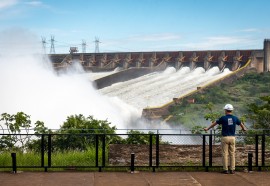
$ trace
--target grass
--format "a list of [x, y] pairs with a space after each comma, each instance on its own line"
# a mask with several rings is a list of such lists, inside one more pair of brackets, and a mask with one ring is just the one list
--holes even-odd
[[[29, 153], [16, 152], [17, 166], [40, 166], [41, 164], [41, 158], [40, 153], [28, 152]], [[11, 153], [9, 152], [2, 152], [0, 156], [0, 166], [12, 166], [12, 160]]]
[[[74, 150], [62, 152], [56, 152], [52, 154], [52, 166], [68, 166], [72, 167], [77, 166], [95, 166], [95, 149], [90, 148], [85, 151], [81, 152], [82, 151], [76, 151]], [[100, 158], [98, 159], [101, 159], [101, 151], [100, 149], [99, 156]]]
[[[96, 162], [95, 148], [88, 148], [88, 149], [84, 151], [72, 150], [60, 152], [52, 152], [51, 161], [51, 166], [65, 166], [71, 168], [73, 168], [77, 166], [94, 166], [96, 165], [95, 160]], [[32, 152], [22, 153], [24, 152], [16, 152], [17, 167], [18, 166], [30, 166], [37, 167], [41, 166], [41, 155], [40, 153]], [[0, 155], [0, 166], [3, 167], [8, 167], [12, 166], [12, 161], [11, 152], [2, 152]], [[44, 161], [44, 166], [48, 166], [48, 156], [49, 155], [45, 154]], [[101, 165], [102, 154], [102, 150], [100, 148], [99, 153], [99, 165]], [[36, 170], [36, 168], [34, 169], [28, 169], [27, 167], [27, 170]], [[63, 170], [62, 167], [61, 169], [57, 169], [59, 170]], [[106, 159], [107, 157], [107, 151], [106, 153]], [[1, 167], [0, 170], [2, 170]]]

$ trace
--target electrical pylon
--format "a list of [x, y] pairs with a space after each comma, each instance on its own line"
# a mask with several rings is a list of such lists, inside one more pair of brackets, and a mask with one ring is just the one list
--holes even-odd
[[99, 38], [95, 37], [95, 53], [99, 53], [99, 42], [100, 44]]
[[82, 40], [82, 53], [86, 53], [86, 41], [84, 40]]
[[46, 38], [44, 37], [42, 37], [42, 45], [44, 54], [46, 54]]
[[55, 39], [54, 41], [54, 36], [51, 36], [51, 41], [50, 39], [51, 43], [50, 54], [55, 54], [55, 49], [54, 45]]

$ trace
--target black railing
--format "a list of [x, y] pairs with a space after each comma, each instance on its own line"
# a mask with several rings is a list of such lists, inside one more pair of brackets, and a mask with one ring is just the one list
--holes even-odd
[[[133, 170], [143, 168], [151, 169], [154, 171], [158, 168], [176, 168], [195, 167], [207, 171], [211, 168], [216, 168], [220, 169], [222, 167], [221, 158], [220, 141], [219, 143], [220, 136], [215, 134], [119, 134], [0, 134], [0, 143], [0, 170], [10, 169], [14, 171], [18, 169], [37, 169], [47, 171], [51, 169], [68, 170], [80, 170], [84, 169], [89, 170], [97, 169], [99, 171], [109, 168], [124, 168]], [[261, 170], [270, 167], [270, 148], [266, 149], [266, 145], [270, 143], [270, 134], [242, 134], [236, 136], [237, 145], [236, 154], [236, 168], [244, 168]], [[4, 140], [6, 136], [12, 137], [28, 139], [28, 141], [23, 141], [20, 145], [19, 140], [12, 146], [7, 146]], [[140, 141], [140, 143], [134, 139], [143, 136], [148, 140]], [[131, 136], [135, 138], [130, 141], [124, 140]], [[32, 162], [25, 160], [33, 158]], [[134, 160], [130, 159], [132, 153]], [[254, 160], [250, 159], [254, 156]]]

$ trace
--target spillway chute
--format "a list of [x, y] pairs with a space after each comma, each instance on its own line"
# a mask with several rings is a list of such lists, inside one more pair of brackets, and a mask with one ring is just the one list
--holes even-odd
[[165, 71], [157, 73], [153, 73], [143, 76], [127, 81], [119, 83], [113, 85], [100, 90], [99, 91], [103, 94], [110, 96], [117, 96], [121, 99], [128, 104], [132, 105], [136, 108], [141, 110], [147, 107], [153, 107], [160, 106], [169, 102], [174, 98], [188, 93], [197, 89], [197, 87], [201, 86], [220, 78], [231, 72], [228, 71], [221, 73], [218, 67], [213, 67], [206, 72], [204, 68], [198, 67], [191, 71], [189, 67], [184, 67], [176, 72], [175, 68], [169, 66]]

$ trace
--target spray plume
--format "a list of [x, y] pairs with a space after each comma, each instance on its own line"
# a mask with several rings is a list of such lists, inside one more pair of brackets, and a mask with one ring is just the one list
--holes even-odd
[[14, 114], [21, 111], [31, 116], [32, 122], [39, 120], [44, 121], [47, 127], [53, 129], [58, 129], [68, 116], [76, 114], [83, 114], [85, 117], [91, 115], [98, 119], [106, 119], [118, 128], [128, 128], [128, 124], [140, 117], [140, 111], [126, 104], [117, 98], [110, 98], [100, 94], [86, 77], [77, 75], [83, 71], [78, 64], [73, 66], [69, 72], [64, 74], [56, 74], [51, 65], [51, 63], [42, 53], [42, 48], [38, 37], [26, 30], [20, 29], [11, 29], [0, 32], [0, 83], [1, 87], [0, 96], [0, 114], [5, 113]]

